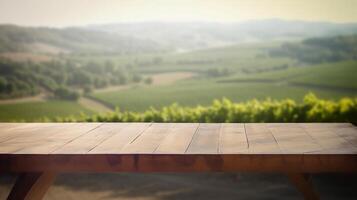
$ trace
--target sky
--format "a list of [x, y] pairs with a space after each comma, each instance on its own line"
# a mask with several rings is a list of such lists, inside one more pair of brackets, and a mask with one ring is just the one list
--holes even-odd
[[155, 21], [181, 22], [192, 21], [239, 22], [250, 20], [256, 20], [276, 18], [290, 20], [322, 21], [337, 22], [357, 22], [357, 0], [0, 0], [0, 23], [13, 24], [29, 26], [42, 26], [61, 27], [94, 24], [132, 22]]

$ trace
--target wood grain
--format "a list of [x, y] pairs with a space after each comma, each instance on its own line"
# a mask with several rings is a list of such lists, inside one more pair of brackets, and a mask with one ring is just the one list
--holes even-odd
[[222, 124], [221, 131], [220, 129], [219, 149], [219, 153], [226, 154], [230, 154], [246, 152], [248, 151], [248, 140], [245, 129], [245, 125], [243, 124]]
[[269, 130], [270, 130], [277, 142], [279, 146], [279, 147], [283, 153], [304, 153], [318, 151], [324, 149], [318, 144], [319, 143], [313, 139], [302, 127], [297, 124], [283, 125], [285, 124], [269, 124], [271, 125], [267, 125]]
[[199, 128], [199, 124], [189, 124], [183, 123], [181, 124], [175, 124], [172, 129], [170, 129], [167, 135], [157, 148], [154, 153], [158, 153], [158, 154], [162, 153], [179, 154], [184, 154], [189, 145], [192, 140], [193, 136]]
[[346, 172], [357, 171], [357, 130], [353, 125], [346, 123], [311, 123], [307, 124], [283, 123], [263, 124], [265, 123], [229, 124], [166, 123], [14, 123], [0, 123], [0, 148], [0, 170], [12, 172], [65, 171], [141, 172], [217, 171], [277, 171], [306, 172], [310, 173], [321, 172]]
[[89, 153], [94, 154], [107, 153], [120, 153], [124, 146], [135, 140], [138, 137], [149, 127], [151, 126], [151, 123], [131, 123], [129, 124], [128, 124], [124, 127], [116, 132], [115, 134], [108, 138], [88, 152]]
[[124, 123], [107, 123], [102, 125], [95, 128], [91, 128], [90, 130], [86, 130], [86, 133], [79, 136], [73, 139], [68, 141], [60, 147], [54, 151], [50, 152], [53, 154], [67, 154], [86, 153], [92, 150], [93, 149], [108, 138], [109, 138], [116, 133], [121, 131], [124, 127], [128, 126], [128, 124]]
[[190, 154], [210, 154], [210, 153], [214, 154], [218, 153], [219, 143], [221, 124], [201, 124], [193, 137], [191, 142], [186, 152]]
[[260, 124], [253, 123], [249, 124], [245, 124], [245, 129], [247, 137], [248, 145], [248, 153], [253, 154], [278, 154], [282, 153], [277, 141], [272, 133], [268, 128], [266, 124]]
[[82, 124], [84, 123], [68, 123], [63, 125], [57, 124], [50, 128], [44, 127], [43, 129], [34, 131], [32, 134], [26, 134], [26, 136], [18, 137], [7, 141], [1, 144], [4, 145], [0, 149], [7, 147], [11, 149], [13, 153], [36, 154], [49, 154], [64, 145], [74, 140], [79, 138], [83, 135], [100, 126], [100, 124], [98, 123]]
[[164, 124], [156, 123], [154, 124], [153, 124], [148, 128], [145, 131], [132, 141], [126, 145], [125, 145], [121, 151], [123, 153], [152, 153], [158, 148], [160, 144], [164, 139], [170, 130], [174, 125], [172, 124]]

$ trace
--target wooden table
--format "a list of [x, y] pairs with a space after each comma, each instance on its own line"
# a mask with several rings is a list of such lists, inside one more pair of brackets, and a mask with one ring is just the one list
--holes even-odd
[[58, 173], [65, 172], [240, 172], [244, 171], [261, 172], [280, 172], [286, 174], [307, 199], [318, 199], [317, 194], [313, 191], [308, 178], [308, 174], [324, 172], [341, 172], [348, 173], [357, 171], [357, 128], [351, 124], [345, 123], [333, 123], [325, 124], [319, 123], [301, 124], [293, 123], [255, 124], [208, 124], [186, 123], [0, 123], [0, 172], [20, 172], [19, 177], [7, 199], [41, 199]]

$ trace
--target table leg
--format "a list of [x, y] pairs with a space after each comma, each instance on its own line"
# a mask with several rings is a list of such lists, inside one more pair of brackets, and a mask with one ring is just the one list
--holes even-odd
[[311, 182], [311, 177], [309, 174], [295, 173], [288, 173], [287, 175], [290, 180], [295, 186], [303, 195], [305, 200], [318, 200], [320, 199], [317, 193], [313, 190], [313, 186]]
[[15, 183], [7, 199], [10, 200], [41, 200], [44, 196], [46, 192], [54, 180], [56, 176], [56, 173], [52, 172], [32, 172], [30, 173], [24, 173], [20, 174]]

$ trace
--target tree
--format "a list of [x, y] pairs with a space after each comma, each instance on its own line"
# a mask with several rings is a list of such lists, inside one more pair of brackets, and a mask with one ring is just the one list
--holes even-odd
[[7, 82], [5, 78], [4, 77], [0, 77], [0, 91], [1, 93], [6, 91], [7, 86]]
[[133, 77], [133, 81], [136, 83], [140, 82], [142, 79], [142, 77], [138, 74], [134, 74]]
[[147, 77], [144, 82], [146, 82], [144, 83], [149, 85], [153, 83], [153, 79], [151, 77]]
[[85, 86], [83, 90], [84, 94], [90, 94], [92, 92], [92, 88], [91, 87], [87, 85], [88, 86]]
[[54, 93], [55, 97], [61, 99], [70, 100], [74, 100], [74, 101], [78, 100], [78, 99], [80, 96], [78, 92], [71, 90], [68, 89], [64, 87], [60, 87], [58, 88], [54, 91]]

